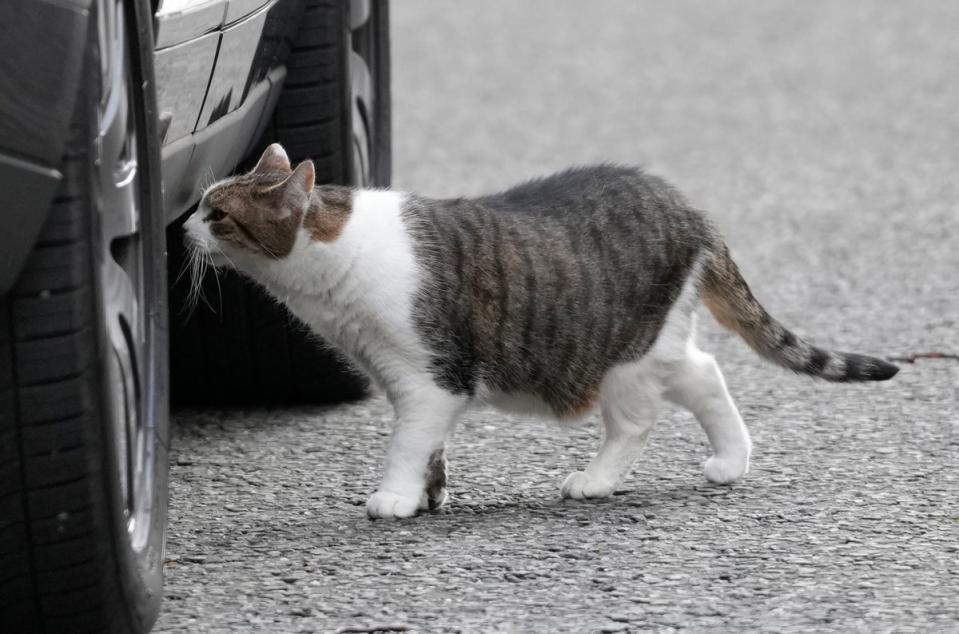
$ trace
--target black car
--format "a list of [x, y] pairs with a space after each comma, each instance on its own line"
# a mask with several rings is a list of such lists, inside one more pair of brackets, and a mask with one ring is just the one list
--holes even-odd
[[281, 141], [292, 159], [313, 158], [319, 181], [386, 187], [390, 176], [389, 40], [386, 0], [4, 0], [0, 5], [0, 507], [0, 632], [146, 631], [160, 608], [167, 498], [170, 398], [191, 404], [229, 404], [326, 400], [361, 395], [363, 386], [344, 372], [274, 305], [238, 278], [225, 276], [210, 294], [212, 306], [187, 314], [180, 309], [187, 282], [176, 279], [184, 263], [178, 224], [213, 180], [245, 167], [269, 142]]

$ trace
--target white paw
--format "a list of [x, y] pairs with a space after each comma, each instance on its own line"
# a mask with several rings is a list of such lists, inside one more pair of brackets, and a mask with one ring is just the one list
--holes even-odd
[[610, 496], [615, 489], [616, 483], [591, 478], [586, 472], [579, 471], [571, 473], [564, 482], [561, 488], [561, 493], [562, 497], [575, 499], [594, 498], [604, 498]]
[[748, 471], [749, 460], [748, 457], [723, 457], [713, 456], [706, 460], [704, 468], [704, 476], [711, 482], [718, 484], [726, 484], [731, 483], [738, 479]]
[[395, 493], [384, 491], [377, 491], [368, 500], [366, 506], [369, 518], [377, 518], [390, 519], [411, 517], [416, 514], [420, 499], [412, 497], [406, 497]]

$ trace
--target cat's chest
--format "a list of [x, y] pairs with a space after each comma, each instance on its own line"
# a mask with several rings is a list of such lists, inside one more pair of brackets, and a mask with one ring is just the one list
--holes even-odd
[[354, 196], [352, 214], [337, 238], [329, 242], [318, 242], [303, 235], [290, 261], [274, 279], [290, 292], [275, 293], [291, 312], [323, 339], [339, 348], [367, 368], [408, 367], [422, 363], [427, 354], [414, 325], [414, 304], [422, 279], [422, 273], [402, 217], [401, 196], [391, 192], [360, 191]]
[[290, 310], [296, 317], [322, 335], [328, 335], [330, 328], [336, 326], [339, 322], [344, 321], [342, 307], [333, 304], [324, 298], [318, 297], [287, 297], [284, 302]]
[[388, 274], [377, 275], [367, 266], [362, 269], [354, 268], [324, 287], [309, 294], [292, 292], [277, 296], [294, 315], [320, 337], [355, 358], [370, 356], [383, 357], [409, 354], [421, 347], [414, 328], [412, 312], [415, 281], [412, 277], [399, 279], [395, 270]]
[[318, 334], [334, 343], [343, 344], [342, 336], [351, 333], [355, 334], [361, 324], [370, 321], [371, 317], [367, 299], [371, 294], [365, 289], [357, 289], [351, 293], [348, 288], [346, 292], [324, 292], [307, 294], [290, 293], [280, 298], [294, 315]]

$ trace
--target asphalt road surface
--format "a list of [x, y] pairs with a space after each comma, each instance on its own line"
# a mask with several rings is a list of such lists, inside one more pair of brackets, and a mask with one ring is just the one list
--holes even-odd
[[[703, 434], [688, 415], [672, 411], [660, 420], [641, 463], [614, 498], [592, 503], [561, 502], [557, 492], [566, 473], [584, 467], [598, 441], [595, 419], [573, 431], [476, 411], [458, 428], [450, 454], [452, 501], [443, 511], [401, 522], [367, 521], [363, 503], [376, 486], [391, 415], [384, 400], [327, 409], [180, 412], [175, 419], [165, 601], [157, 632], [332, 631], [377, 626], [425, 632], [710, 631], [959, 632], [959, 360], [919, 358], [890, 383], [852, 386], [822, 384], [763, 364], [739, 341], [703, 317], [702, 346], [717, 356], [754, 439], [754, 462], [748, 477], [732, 487], [710, 487], [700, 473], [707, 451]], [[893, 357], [959, 351], [959, 2], [582, 2], [490, 0], [450, 3], [394, 1], [395, 185], [429, 195], [458, 195], [489, 191], [573, 164], [608, 160], [639, 164], [671, 180], [717, 220], [758, 297], [782, 320], [823, 345]]]

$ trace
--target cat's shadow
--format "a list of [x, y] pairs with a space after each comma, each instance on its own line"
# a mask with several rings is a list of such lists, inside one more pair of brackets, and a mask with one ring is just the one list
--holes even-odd
[[601, 525], [644, 524], [659, 517], [664, 518], [680, 509], [691, 507], [705, 507], [717, 504], [721, 499], [736, 496], [736, 487], [676, 482], [665, 485], [658, 484], [654, 487], [618, 491], [610, 498], [591, 500], [572, 500], [537, 492], [517, 498], [499, 501], [468, 499], [457, 499], [455, 492], [450, 501], [440, 509], [421, 513], [413, 518], [397, 521], [371, 520], [372, 524], [383, 526], [397, 526], [403, 524], [422, 526], [435, 525], [441, 530], [448, 529], [451, 522], [461, 525], [465, 519], [475, 528], [490, 523], [501, 524], [508, 521], [520, 521], [527, 526], [533, 523], [553, 523], [574, 524], [582, 526]]
[[[348, 477], [351, 489], [339, 503], [353, 508], [347, 512], [354, 514], [359, 527], [367, 525], [378, 532], [416, 526], [417, 530], [447, 532], [453, 527], [479, 527], [513, 521], [529, 524], [554, 523], [586, 526], [608, 524], [614, 525], [643, 524], [658, 516], [666, 517], [686, 507], [707, 507], [725, 499], [738, 497], [737, 486], [716, 486], [705, 482], [691, 472], [688, 477], [660, 478], [651, 473], [634, 473], [626, 483], [609, 498], [593, 500], [567, 500], [560, 497], [552, 479], [520, 491], [502, 490], [502, 498], [485, 488], [483, 480], [452, 487], [450, 499], [442, 508], [402, 520], [368, 520], [365, 516], [365, 494], [375, 487], [376, 477], [353, 465], [355, 472]], [[259, 410], [180, 411], [175, 413], [174, 422], [181, 437], [208, 442], [242, 433], [284, 429], [301, 425], [304, 420], [312, 420], [322, 430], [322, 419], [342, 411], [338, 406], [294, 408], [279, 416]], [[385, 425], [379, 431], [367, 430], [360, 436], [360, 441], [374, 443], [389, 432]], [[323, 521], [323, 509], [317, 507], [314, 521]], [[287, 522], [292, 518], [280, 513], [271, 517]], [[367, 401], [366, 405], [377, 411], [376, 401]], [[320, 446], [318, 456], [331, 449]], [[344, 518], [337, 513], [337, 519], [329, 521], [342, 522]]]

